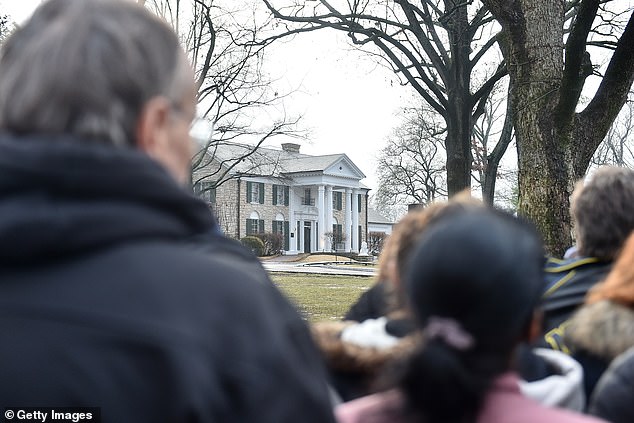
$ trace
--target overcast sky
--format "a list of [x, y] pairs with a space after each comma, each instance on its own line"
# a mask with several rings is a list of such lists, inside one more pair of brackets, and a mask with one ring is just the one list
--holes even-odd
[[[376, 190], [375, 167], [375, 158], [386, 137], [398, 122], [397, 112], [401, 106], [409, 104], [414, 97], [410, 93], [410, 89], [399, 86], [391, 71], [375, 64], [350, 48], [346, 42], [344, 34], [331, 31], [320, 31], [316, 33], [303, 35], [275, 47], [270, 53], [266, 67], [282, 86], [298, 90], [285, 104], [287, 112], [292, 115], [303, 114], [302, 125], [310, 130], [311, 140], [302, 143], [301, 152], [309, 154], [329, 154], [346, 153], [368, 177], [362, 182]], [[0, 0], [2, 13], [8, 13], [15, 22], [23, 22], [42, 0]], [[272, 144], [279, 146], [280, 140]]]

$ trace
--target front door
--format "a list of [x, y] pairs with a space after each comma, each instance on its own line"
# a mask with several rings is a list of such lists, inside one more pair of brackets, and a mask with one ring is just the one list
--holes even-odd
[[306, 222], [308, 226], [304, 226], [304, 253], [310, 253], [311, 251], [311, 231], [310, 222]]

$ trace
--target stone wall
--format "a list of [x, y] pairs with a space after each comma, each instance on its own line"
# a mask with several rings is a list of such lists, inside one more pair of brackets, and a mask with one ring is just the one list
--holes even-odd
[[216, 189], [216, 202], [212, 207], [217, 218], [222, 232], [227, 236], [233, 238], [238, 238], [237, 227], [237, 220], [239, 215], [238, 204], [238, 188], [241, 181], [235, 180], [229, 180]]

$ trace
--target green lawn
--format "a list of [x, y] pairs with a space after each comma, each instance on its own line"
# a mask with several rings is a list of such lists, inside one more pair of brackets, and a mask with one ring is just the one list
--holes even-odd
[[341, 319], [350, 306], [356, 301], [361, 294], [373, 284], [375, 278], [369, 277], [339, 276], [329, 275], [284, 273], [270, 273], [271, 277], [275, 284], [295, 303], [302, 314], [309, 320], [313, 322], [325, 320], [337, 320]]

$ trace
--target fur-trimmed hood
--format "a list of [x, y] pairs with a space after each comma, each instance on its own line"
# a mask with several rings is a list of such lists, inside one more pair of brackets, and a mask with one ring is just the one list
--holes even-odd
[[[380, 327], [384, 330], [387, 318], [365, 320], [363, 323], [349, 321], [341, 322], [323, 322], [312, 325], [313, 335], [330, 369], [336, 372], [357, 374], [361, 377], [367, 377], [372, 378], [378, 375], [385, 365], [393, 360], [399, 360], [408, 355], [416, 347], [419, 337], [415, 335], [410, 335], [400, 338], [394, 337], [386, 333], [380, 334]], [[347, 336], [342, 336], [343, 332], [347, 332]], [[366, 338], [362, 342], [360, 338]], [[371, 325], [375, 326], [368, 330]]]
[[575, 349], [581, 349], [606, 360], [610, 361], [634, 345], [634, 310], [608, 300], [604, 300], [593, 304], [585, 305], [577, 311], [567, 324], [564, 336], [564, 341], [566, 345]]

